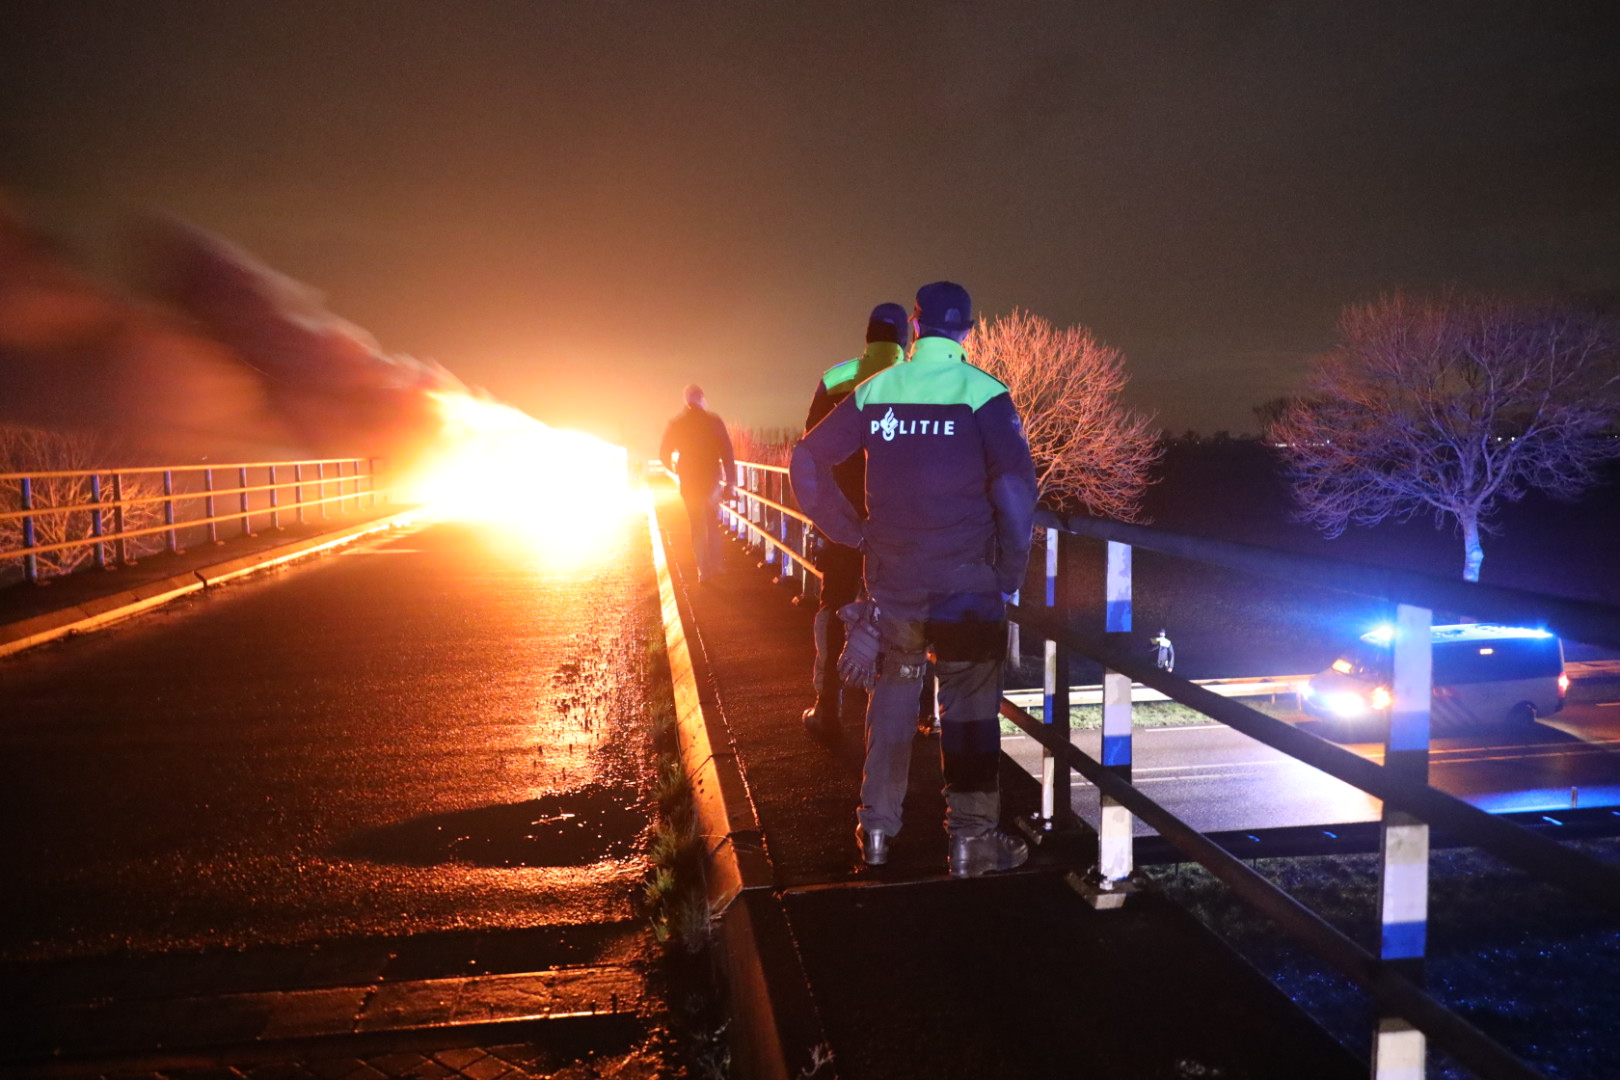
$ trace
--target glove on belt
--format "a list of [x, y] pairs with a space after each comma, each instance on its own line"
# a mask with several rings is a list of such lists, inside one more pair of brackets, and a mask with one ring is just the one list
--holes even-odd
[[860, 599], [845, 605], [838, 610], [838, 615], [846, 624], [846, 640], [838, 661], [840, 677], [846, 686], [872, 690], [877, 680], [881, 638], [876, 622], [877, 606], [871, 599]]

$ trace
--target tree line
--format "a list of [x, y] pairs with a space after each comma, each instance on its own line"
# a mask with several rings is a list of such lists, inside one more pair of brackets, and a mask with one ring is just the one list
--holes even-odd
[[[1298, 518], [1334, 538], [1346, 529], [1427, 514], [1456, 525], [1463, 539], [1462, 577], [1477, 582], [1484, 559], [1483, 536], [1493, 530], [1501, 508], [1533, 490], [1571, 500], [1598, 482], [1603, 464], [1620, 457], [1620, 323], [1608, 306], [1567, 301], [1527, 300], [1449, 291], [1428, 297], [1394, 294], [1343, 309], [1334, 346], [1310, 361], [1301, 392], [1256, 406], [1255, 414], [1290, 483]], [[1060, 327], [1038, 315], [1019, 310], [981, 320], [966, 343], [969, 359], [1006, 382], [1024, 420], [1045, 506], [1127, 521], [1135, 520], [1167, 441], [1149, 415], [1125, 406], [1120, 398], [1127, 381], [1124, 356], [1083, 326]], [[765, 461], [784, 459], [795, 433], [778, 429], [767, 434], [736, 429], [740, 457]]]

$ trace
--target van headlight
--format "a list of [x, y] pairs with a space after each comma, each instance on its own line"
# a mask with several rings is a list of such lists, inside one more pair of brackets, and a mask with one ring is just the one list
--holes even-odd
[[1368, 709], [1367, 703], [1359, 694], [1352, 691], [1338, 691], [1321, 695], [1321, 705], [1335, 715], [1347, 719], [1363, 715]]

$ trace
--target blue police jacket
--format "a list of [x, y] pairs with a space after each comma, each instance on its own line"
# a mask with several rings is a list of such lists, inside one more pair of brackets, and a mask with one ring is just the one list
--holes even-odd
[[[1021, 585], [1031, 546], [1037, 488], [1032, 460], [1022, 425], [1005, 384], [967, 362], [961, 345], [947, 338], [927, 337], [917, 340], [910, 361], [892, 366], [861, 383], [795, 446], [789, 471], [799, 504], [830, 540], [867, 551], [869, 587], [930, 592], [968, 591], [983, 578], [973, 571], [988, 565], [1001, 592], [1011, 593]], [[865, 453], [867, 516], [863, 519], [835, 483], [833, 467], [859, 450]]]
[[[804, 430], [807, 434], [860, 384], [872, 375], [904, 359], [903, 351], [897, 343], [880, 341], [868, 343], [862, 355], [829, 368], [818, 384], [806, 417]], [[858, 452], [835, 467], [835, 478], [841, 490], [859, 515], [865, 515], [864, 486], [865, 458]]]

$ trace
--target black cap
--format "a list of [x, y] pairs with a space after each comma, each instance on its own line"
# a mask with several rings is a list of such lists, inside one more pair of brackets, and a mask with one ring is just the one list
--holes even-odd
[[915, 314], [919, 327], [919, 336], [937, 335], [959, 339], [973, 328], [971, 300], [966, 290], [960, 285], [947, 281], [939, 281], [921, 287], [917, 292]]
[[893, 342], [903, 349], [909, 344], [910, 328], [908, 315], [904, 308], [896, 303], [884, 303], [876, 306], [871, 313], [866, 334], [866, 342]]

